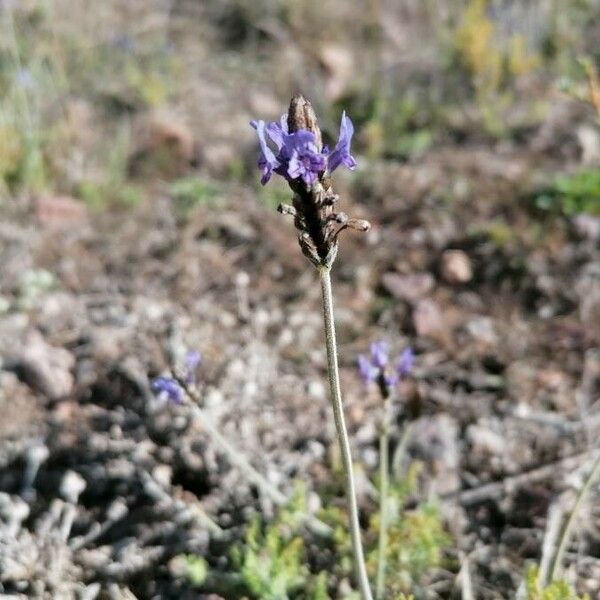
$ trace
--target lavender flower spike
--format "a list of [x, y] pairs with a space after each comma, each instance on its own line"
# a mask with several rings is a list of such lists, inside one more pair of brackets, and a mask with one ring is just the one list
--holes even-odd
[[256, 130], [258, 135], [261, 152], [261, 156], [259, 158], [258, 165], [262, 172], [261, 183], [264, 186], [270, 179], [273, 172], [280, 164], [272, 150], [268, 147], [265, 132], [266, 128], [264, 120], [255, 120], [250, 123]]
[[258, 165], [261, 171], [261, 182], [264, 186], [275, 173], [286, 180], [293, 193], [292, 204], [282, 204], [277, 208], [281, 213], [293, 216], [298, 235], [298, 240], [303, 253], [317, 268], [330, 267], [335, 259], [339, 234], [348, 229], [364, 232], [369, 230], [370, 224], [362, 219], [352, 218], [342, 212], [337, 211], [335, 206], [339, 198], [334, 191], [329, 174], [342, 164], [353, 170], [357, 163], [350, 153], [350, 146], [354, 128], [346, 113], [342, 114], [339, 137], [334, 149], [330, 151], [328, 146], [322, 144], [322, 136], [316, 115], [310, 103], [299, 93], [291, 99], [288, 111], [279, 120], [266, 123], [260, 119], [249, 122], [256, 131], [259, 139], [260, 151]]
[[331, 174], [341, 163], [350, 170], [354, 170], [357, 164], [356, 160], [350, 153], [350, 146], [352, 137], [354, 132], [354, 128], [351, 120], [344, 111], [341, 118], [340, 131], [338, 141], [333, 151], [328, 158], [328, 169]]
[[180, 385], [173, 378], [165, 377], [158, 377], [152, 381], [151, 388], [158, 395], [164, 395], [172, 402], [176, 404], [183, 404], [183, 391]]

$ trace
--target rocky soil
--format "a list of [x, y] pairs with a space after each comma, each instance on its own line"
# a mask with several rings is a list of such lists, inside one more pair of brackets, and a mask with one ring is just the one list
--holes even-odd
[[[157, 187], [150, 201], [129, 211], [96, 214], [50, 197], [3, 207], [0, 236], [0, 591], [11, 598], [198, 598], [171, 559], [182, 553], [199, 553], [219, 561], [219, 529], [232, 532], [256, 509], [272, 515], [274, 504], [234, 469], [186, 406], [171, 406], [152, 396], [149, 381], [179, 363], [188, 348], [201, 351], [201, 409], [273, 485], [288, 494], [295, 478], [307, 482], [314, 508], [318, 508], [318, 489], [328, 480], [333, 435], [327, 396], [318, 287], [311, 267], [298, 250], [291, 223], [258, 201], [251, 189], [234, 183], [221, 188], [215, 205], [200, 205], [184, 215], [165, 191]], [[539, 559], [549, 508], [556, 503], [568, 507], [590, 463], [600, 428], [600, 220], [582, 215], [570, 220], [539, 215], [524, 198], [555, 168], [559, 158], [543, 148], [544, 130], [526, 144], [436, 149], [409, 163], [364, 162], [357, 173], [341, 177], [339, 185], [346, 207], [374, 223], [368, 236], [346, 236], [335, 271], [342, 377], [356, 458], [371, 473], [377, 466], [376, 396], [363, 388], [355, 369], [356, 358], [374, 339], [386, 338], [397, 351], [411, 343], [417, 355], [414, 381], [405, 388], [397, 413], [409, 413], [414, 422], [408, 452], [425, 465], [419, 496], [438, 495], [462, 559], [468, 559], [478, 599], [508, 598], [518, 586], [527, 559]], [[582, 591], [600, 594], [600, 539], [595, 502], [581, 514], [586, 523], [566, 557]], [[437, 597], [452, 598], [456, 573], [445, 573]], [[373, 506], [365, 477], [359, 489], [363, 507]]]

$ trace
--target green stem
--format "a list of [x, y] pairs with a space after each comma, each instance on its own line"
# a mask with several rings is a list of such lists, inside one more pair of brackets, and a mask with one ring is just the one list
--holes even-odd
[[373, 600], [368, 580], [364, 558], [360, 531], [359, 516], [353, 472], [353, 466], [349, 439], [345, 423], [339, 376], [339, 370], [338, 363], [330, 269], [322, 266], [319, 270], [322, 294], [328, 368], [328, 374], [332, 400], [332, 406], [345, 477], [347, 499], [349, 512], [349, 525], [353, 550], [356, 575], [362, 600]]
[[566, 522], [561, 535], [560, 541], [549, 572], [549, 582], [555, 581], [559, 576], [563, 559], [567, 546], [571, 539], [571, 536], [577, 515], [594, 482], [600, 474], [600, 455], [599, 453], [594, 462], [591, 470], [578, 495], [574, 506]]
[[383, 405], [381, 429], [379, 440], [380, 454], [380, 506], [379, 529], [377, 574], [376, 583], [376, 596], [377, 600], [383, 600], [385, 592], [386, 560], [387, 538], [387, 523], [389, 487], [389, 398], [383, 398]]

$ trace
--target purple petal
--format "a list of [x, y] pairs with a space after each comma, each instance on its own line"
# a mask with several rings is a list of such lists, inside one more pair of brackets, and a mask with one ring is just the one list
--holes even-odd
[[399, 380], [399, 376], [395, 373], [391, 372], [393, 373], [384, 373], [384, 380], [385, 384], [388, 388], [392, 388], [393, 387], [397, 384]]
[[288, 125], [288, 113], [284, 113], [280, 118], [280, 127], [285, 134], [289, 134]]
[[363, 381], [365, 385], [373, 382], [378, 378], [379, 370], [371, 362], [365, 355], [359, 355], [357, 360], [359, 372]]
[[304, 169], [299, 156], [298, 152], [294, 152], [289, 160], [287, 172], [291, 179], [295, 179], [303, 174]]
[[302, 178], [304, 181], [308, 186], [312, 186], [315, 181], [316, 181], [318, 177], [318, 173], [309, 169], [306, 169], [302, 175]]
[[195, 350], [191, 350], [186, 353], [185, 362], [185, 367], [190, 370], [197, 368], [201, 361], [201, 354]]
[[279, 162], [275, 156], [272, 150], [268, 147], [265, 133], [266, 129], [265, 122], [260, 120], [250, 122], [251, 126], [256, 129], [259, 140], [261, 155], [259, 158], [258, 165], [262, 172], [261, 182], [263, 186], [270, 180], [273, 170], [279, 166]]
[[311, 151], [317, 154], [317, 149], [315, 143], [315, 138], [313, 133], [305, 129], [301, 129], [293, 133], [284, 135], [284, 143], [282, 149], [282, 155], [289, 157], [293, 154], [294, 151]]
[[271, 122], [266, 126], [266, 130], [269, 137], [277, 147], [277, 150], [280, 151], [284, 144], [285, 137], [288, 135], [287, 130], [287, 123], [284, 130], [283, 121], [279, 123], [277, 122]]
[[326, 166], [326, 160], [324, 156], [318, 152], [314, 140], [314, 134], [307, 130], [299, 130], [284, 137], [284, 144], [278, 158], [282, 161], [288, 160], [287, 176], [292, 180], [301, 177], [307, 185], [312, 185], [317, 179], [320, 173], [324, 171]]
[[159, 395], [164, 395], [171, 401], [177, 404], [183, 404], [183, 391], [178, 382], [171, 378], [167, 377], [158, 377], [152, 381], [151, 387], [154, 392]]
[[389, 360], [388, 350], [388, 346], [383, 340], [378, 342], [373, 342], [370, 347], [371, 353], [372, 362], [377, 368], [382, 369], [386, 366]]
[[357, 165], [355, 158], [351, 156], [350, 151], [351, 140], [354, 132], [354, 128], [351, 120], [344, 111], [342, 115], [340, 127], [340, 132], [338, 140], [334, 150], [329, 156], [328, 161], [329, 171], [332, 172], [341, 164], [343, 164], [352, 171]]
[[411, 347], [407, 347], [403, 352], [398, 362], [396, 371], [398, 375], [401, 379], [408, 377], [411, 373], [413, 368], [414, 362], [414, 353]]

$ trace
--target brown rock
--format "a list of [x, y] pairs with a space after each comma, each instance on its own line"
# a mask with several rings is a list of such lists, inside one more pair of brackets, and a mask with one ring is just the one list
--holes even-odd
[[30, 390], [12, 373], [0, 371], [0, 438], [24, 436], [31, 433], [43, 418]]
[[441, 275], [444, 281], [452, 285], [456, 285], [469, 282], [473, 276], [472, 265], [470, 259], [466, 253], [460, 250], [446, 250], [443, 254], [441, 260]]
[[186, 123], [173, 114], [165, 111], [150, 113], [139, 120], [134, 127], [135, 146], [129, 158], [129, 170], [136, 175], [142, 175], [147, 173], [160, 174], [164, 176], [179, 176], [185, 173], [197, 159], [197, 146], [192, 132]]
[[434, 478], [433, 484], [437, 494], [442, 494], [455, 492], [460, 487], [459, 470], [458, 425], [455, 419], [445, 414], [439, 414], [418, 419], [412, 423], [410, 447], [411, 454], [424, 462], [430, 469]]
[[382, 282], [385, 289], [391, 293], [396, 298], [404, 300], [410, 303], [413, 303], [429, 294], [432, 290], [435, 284], [433, 276], [429, 273], [416, 273], [405, 275], [392, 272], [388, 272], [383, 275]]
[[69, 196], [41, 195], [35, 201], [35, 218], [41, 225], [51, 228], [66, 228], [81, 224], [86, 221], [88, 213], [86, 207], [79, 201]]
[[413, 323], [418, 336], [424, 336], [438, 339], [446, 337], [446, 329], [443, 316], [441, 310], [436, 302], [429, 298], [424, 298], [417, 303], [413, 313]]
[[49, 345], [37, 330], [31, 330], [27, 334], [22, 347], [16, 360], [23, 373], [25, 381], [32, 387], [36, 389], [50, 399], [57, 399], [67, 396], [73, 391], [74, 379], [71, 371], [75, 363], [75, 357], [66, 349]]

